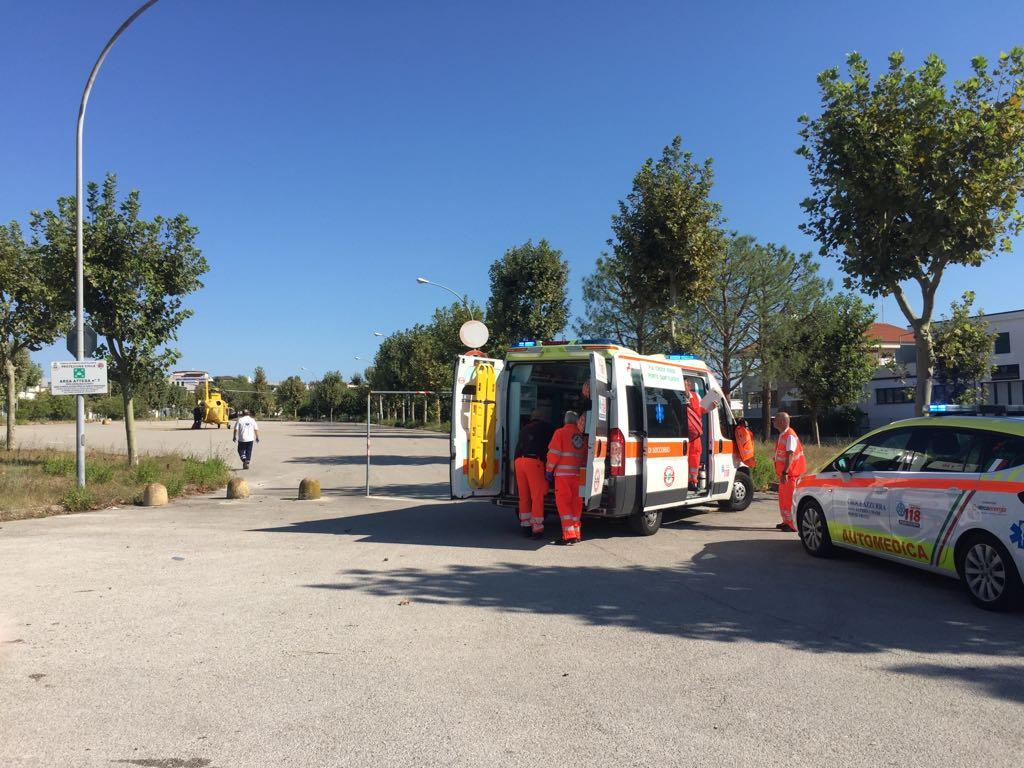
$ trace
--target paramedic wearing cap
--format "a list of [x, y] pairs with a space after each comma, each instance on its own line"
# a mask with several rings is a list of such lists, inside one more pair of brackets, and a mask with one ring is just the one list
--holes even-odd
[[534, 409], [529, 420], [520, 430], [516, 448], [514, 465], [519, 501], [519, 515], [520, 525], [525, 536], [537, 537], [543, 533], [544, 523], [544, 499], [549, 489], [545, 473], [545, 465], [548, 449], [553, 433], [552, 425], [543, 420], [541, 410]]
[[571, 545], [580, 539], [582, 508], [582, 498], [579, 493], [580, 479], [580, 469], [585, 465], [587, 453], [587, 442], [579, 425], [586, 418], [569, 409], [564, 415], [564, 426], [555, 431], [549, 446], [546, 467], [546, 478], [554, 482], [556, 504], [562, 527], [562, 538], [561, 543]]
[[790, 417], [787, 412], [779, 411], [774, 419], [774, 425], [779, 432], [774, 459], [775, 467], [779, 480], [778, 500], [780, 513], [782, 520], [776, 527], [784, 531], [796, 531], [792, 514], [793, 495], [799, 483], [800, 476], [806, 472], [806, 462], [802, 444], [795, 432], [790, 426]]

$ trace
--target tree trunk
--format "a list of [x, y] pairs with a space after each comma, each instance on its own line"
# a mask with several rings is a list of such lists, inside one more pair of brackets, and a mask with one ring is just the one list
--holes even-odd
[[136, 466], [138, 462], [135, 441], [135, 432], [134, 403], [129, 386], [122, 381], [121, 386], [125, 422], [126, 438], [129, 466]]
[[334, 409], [332, 405], [329, 409], [329, 420], [332, 424], [333, 422], [333, 411]]
[[437, 416], [437, 423], [439, 426], [442, 422], [441, 407], [441, 401], [439, 396], [436, 400]]
[[17, 401], [16, 382], [16, 370], [12, 361], [7, 359], [4, 366], [7, 382], [7, 387], [6, 448], [9, 452], [15, 449], [15, 425]]
[[813, 435], [816, 445], [820, 446], [821, 444], [819, 425], [818, 413], [816, 409], [812, 409], [811, 416], [813, 431]]
[[379, 403], [379, 415], [380, 421], [384, 421], [384, 403], [383, 405], [384, 400], [383, 396], [379, 396], [378, 405]]
[[761, 400], [762, 406], [762, 438], [764, 442], [770, 442], [771, 438], [771, 382], [765, 378], [762, 382]]
[[926, 412], [931, 401], [932, 387], [932, 378], [934, 374], [933, 346], [931, 332], [930, 322], [919, 322], [914, 325], [916, 346], [915, 415], [920, 416]]

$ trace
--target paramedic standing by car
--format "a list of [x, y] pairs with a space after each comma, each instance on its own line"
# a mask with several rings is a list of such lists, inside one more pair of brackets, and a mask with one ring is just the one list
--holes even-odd
[[[703, 415], [709, 411], [703, 408], [701, 404], [701, 398], [692, 379], [687, 379], [686, 383], [687, 393], [687, 419], [688, 445], [687, 449], [688, 465], [688, 486], [690, 491], [698, 491], [699, 476], [702, 456]], [[717, 400], [712, 406], [717, 408]]]
[[544, 522], [544, 498], [548, 491], [548, 483], [545, 475], [548, 446], [551, 441], [553, 430], [550, 424], [543, 420], [541, 411], [536, 409], [531, 412], [530, 421], [521, 428], [517, 442], [514, 465], [519, 501], [519, 520], [524, 535], [537, 537], [543, 534]]
[[242, 415], [237, 421], [234, 429], [233, 440], [237, 442], [237, 448], [243, 469], [248, 469], [251, 460], [254, 441], [259, 443], [259, 430], [257, 422], [250, 415], [249, 410], [243, 410]]
[[801, 476], [806, 472], [806, 462], [802, 444], [795, 432], [790, 426], [790, 415], [781, 410], [774, 418], [774, 425], [780, 434], [777, 441], [774, 462], [779, 481], [778, 499], [781, 521], [776, 527], [784, 531], [796, 531], [793, 519], [792, 509], [793, 497]]
[[565, 413], [563, 426], [555, 432], [549, 445], [546, 466], [546, 478], [554, 482], [556, 504], [562, 527], [562, 544], [571, 545], [577, 542], [581, 535], [582, 498], [579, 493], [580, 479], [580, 469], [585, 465], [587, 453], [587, 443], [579, 423], [585, 423], [585, 418], [570, 410]]

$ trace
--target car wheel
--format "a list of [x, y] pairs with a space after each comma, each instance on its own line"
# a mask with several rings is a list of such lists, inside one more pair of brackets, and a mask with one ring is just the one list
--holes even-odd
[[975, 533], [962, 547], [958, 548], [957, 569], [962, 583], [972, 601], [978, 606], [988, 610], [1004, 611], [1017, 599], [1021, 591], [1020, 577], [1011, 557], [1003, 545], [990, 534]]
[[797, 527], [799, 536], [804, 549], [813, 556], [820, 557], [828, 557], [834, 553], [833, 547], [824, 513], [819, 503], [813, 499], [809, 499], [802, 504], [797, 515]]
[[724, 510], [733, 511], [743, 511], [749, 506], [753, 498], [753, 483], [749, 474], [745, 472], [738, 472], [735, 477], [732, 487], [732, 493], [729, 499], [725, 501], [719, 502], [719, 507]]
[[659, 530], [662, 520], [662, 513], [660, 510], [654, 511], [646, 511], [641, 511], [632, 515], [628, 518], [630, 526], [634, 532], [642, 536], [649, 536], [654, 534]]

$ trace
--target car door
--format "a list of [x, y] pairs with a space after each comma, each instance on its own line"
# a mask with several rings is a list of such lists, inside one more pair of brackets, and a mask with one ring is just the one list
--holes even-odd
[[686, 461], [687, 435], [684, 382], [681, 369], [645, 361], [642, 365], [643, 396], [644, 400], [643, 505], [644, 509], [654, 509], [678, 504], [687, 498], [687, 465]]
[[610, 397], [609, 366], [604, 356], [596, 352], [591, 352], [589, 357], [590, 369], [589, 389], [591, 398], [590, 416], [588, 420], [588, 452], [585, 482], [581, 489], [585, 510], [593, 510], [600, 506], [605, 477], [607, 454], [610, 407]]
[[[458, 356], [455, 364], [451, 411], [450, 454], [450, 479], [451, 499], [461, 499], [475, 497], [495, 497], [501, 492], [503, 471], [503, 422], [501, 416], [505, 399], [504, 390], [507, 384], [503, 361], [476, 356]], [[469, 468], [471, 441], [471, 432], [479, 435], [482, 427], [481, 416], [490, 417], [497, 420], [493, 433], [483, 436], [488, 460], [498, 464], [491, 480], [485, 485], [479, 487], [470, 481]], [[495, 396], [493, 400], [480, 398], [477, 389], [477, 373], [487, 364], [493, 368], [495, 384]]]
[[888, 537], [890, 525], [890, 496], [893, 486], [906, 464], [909, 454], [910, 428], [896, 428], [871, 435], [863, 441], [859, 451], [853, 455], [852, 464], [846, 464], [847, 471], [839, 471], [839, 481], [834, 487], [832, 502], [832, 516], [838, 528], [839, 537], [832, 536], [841, 543], [865, 549], [877, 550], [884, 549], [883, 539]]
[[910, 443], [911, 455], [909, 463], [893, 493], [890, 515], [890, 532], [897, 544], [893, 554], [921, 565], [936, 568], [954, 569], [952, 545], [956, 540], [953, 535], [977, 491], [981, 474], [982, 451], [985, 447], [980, 434], [972, 429], [938, 425], [913, 428]]

